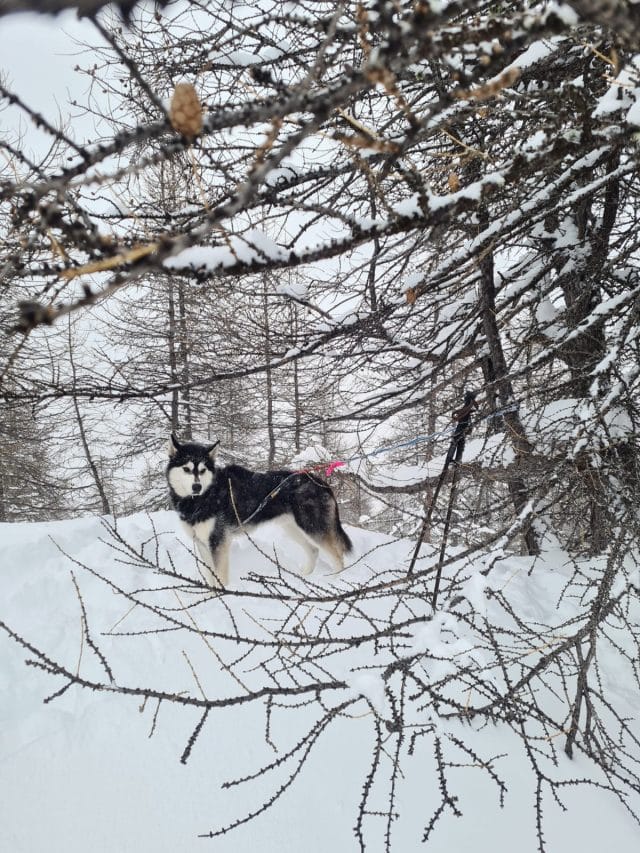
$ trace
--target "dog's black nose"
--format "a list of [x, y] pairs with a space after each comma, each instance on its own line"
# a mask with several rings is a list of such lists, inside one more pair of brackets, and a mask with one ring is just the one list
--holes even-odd
[[202, 488], [201, 484], [197, 483], [192, 484], [192, 490], [195, 494], [200, 492]]

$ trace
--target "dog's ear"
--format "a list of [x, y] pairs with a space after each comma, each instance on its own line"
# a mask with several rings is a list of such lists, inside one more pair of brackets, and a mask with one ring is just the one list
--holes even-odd
[[175, 435], [176, 434], [171, 433], [168, 448], [168, 453], [171, 458], [180, 450], [181, 446]]
[[214, 444], [207, 447], [206, 450], [208, 455], [212, 462], [215, 462], [216, 457], [217, 453], [216, 449], [220, 442], [218, 439]]

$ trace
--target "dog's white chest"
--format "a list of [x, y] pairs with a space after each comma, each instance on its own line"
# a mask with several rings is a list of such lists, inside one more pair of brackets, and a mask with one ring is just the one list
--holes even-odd
[[205, 521], [199, 522], [192, 524], [183, 521], [183, 525], [189, 536], [203, 543], [208, 546], [210, 537], [216, 525], [216, 519], [212, 518]]

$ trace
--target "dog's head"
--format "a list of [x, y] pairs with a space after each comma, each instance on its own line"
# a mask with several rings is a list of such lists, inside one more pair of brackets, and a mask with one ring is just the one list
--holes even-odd
[[198, 497], [204, 494], [213, 482], [215, 473], [215, 450], [219, 442], [209, 445], [188, 442], [184, 443], [179, 442], [175, 435], [171, 434], [169, 445], [169, 462], [167, 468], [167, 479], [172, 490], [179, 498]]

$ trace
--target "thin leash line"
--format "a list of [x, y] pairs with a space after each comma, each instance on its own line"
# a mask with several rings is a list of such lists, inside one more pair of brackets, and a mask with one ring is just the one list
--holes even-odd
[[[302, 469], [297, 470], [292, 474], [307, 473], [323, 470], [328, 471], [327, 476], [331, 476], [335, 468], [365, 459], [406, 447], [410, 447], [429, 442], [452, 435], [456, 427], [452, 426], [427, 435], [421, 435], [389, 445], [386, 445], [369, 452], [350, 456], [343, 460], [338, 459], [328, 462], [321, 463]], [[472, 422], [471, 427], [511, 412], [519, 410], [520, 402], [516, 402], [476, 419]], [[225, 450], [224, 454], [234, 458], [240, 458]]]
[[[454, 425], [443, 430], [438, 431], [431, 434], [418, 436], [412, 439], [396, 443], [392, 445], [384, 446], [373, 451], [366, 453], [355, 455], [346, 459], [340, 464], [348, 464], [375, 456], [381, 454], [405, 447], [409, 447], [424, 443], [429, 443], [439, 438], [452, 435], [456, 428]], [[518, 402], [504, 407], [489, 414], [475, 419], [471, 425], [472, 427], [478, 424], [517, 410], [521, 404]], [[324, 467], [321, 464], [318, 468]]]
[[[368, 453], [355, 455], [344, 460], [337, 459], [327, 463], [322, 463], [294, 471], [286, 477], [271, 490], [251, 514], [241, 522], [242, 527], [250, 522], [282, 488], [288, 481], [298, 476], [324, 470], [325, 476], [330, 477], [336, 469], [350, 464], [355, 461], [359, 461], [398, 449], [434, 441], [438, 438], [452, 435], [457, 427], [453, 426], [426, 436], [418, 436], [413, 439], [382, 447]], [[503, 415], [518, 410], [520, 403], [516, 402], [479, 418], [475, 419], [472, 426]]]

